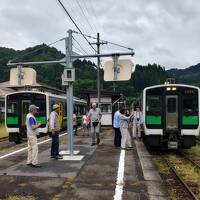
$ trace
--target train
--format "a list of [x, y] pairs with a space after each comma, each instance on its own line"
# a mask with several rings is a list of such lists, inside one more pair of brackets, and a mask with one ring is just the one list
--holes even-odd
[[134, 105], [140, 105], [142, 110], [144, 119], [143, 130], [143, 136], [147, 144], [152, 147], [160, 147], [162, 146], [170, 149], [189, 148], [196, 145], [196, 137], [199, 136], [200, 126], [199, 122], [200, 112], [200, 89], [194, 86], [181, 84], [173, 84], [167, 83], [167, 84], [151, 86], [144, 89], [140, 97], [134, 103]]
[[[52, 111], [52, 107], [55, 103], [61, 106], [58, 114], [59, 118], [59, 121], [61, 129], [67, 129], [67, 109], [66, 96], [61, 96], [43, 92], [35, 91], [19, 91], [17, 92], [11, 93], [5, 96], [5, 123], [6, 129], [9, 135], [9, 141], [17, 143], [20, 143], [22, 139], [26, 137], [26, 116], [29, 111], [29, 105], [34, 104], [39, 107], [39, 111], [36, 117], [37, 121], [40, 121], [42, 125], [40, 126], [39, 131], [41, 134], [49, 132], [49, 127], [47, 122], [51, 111]], [[77, 122], [80, 126], [82, 118], [82, 115], [86, 113], [87, 109], [87, 101], [74, 97], [73, 102], [74, 100], [74, 111], [77, 115]]]

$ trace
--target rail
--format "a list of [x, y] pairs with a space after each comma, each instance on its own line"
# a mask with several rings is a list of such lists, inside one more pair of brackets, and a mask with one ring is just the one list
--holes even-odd
[[175, 168], [170, 162], [168, 159], [162, 156], [163, 160], [164, 159], [168, 166], [179, 181], [184, 187], [187, 191], [188, 193], [192, 198], [192, 199], [196, 200], [200, 200], [199, 199], [193, 192], [189, 187], [184, 181], [178, 173]]

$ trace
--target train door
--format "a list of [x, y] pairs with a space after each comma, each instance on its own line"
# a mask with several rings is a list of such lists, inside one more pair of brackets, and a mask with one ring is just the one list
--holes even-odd
[[26, 116], [29, 112], [29, 107], [31, 103], [31, 101], [29, 100], [22, 100], [21, 103], [21, 126], [25, 126], [26, 124]]
[[176, 95], [167, 95], [166, 98], [166, 130], [169, 131], [177, 131], [178, 129], [178, 96]]

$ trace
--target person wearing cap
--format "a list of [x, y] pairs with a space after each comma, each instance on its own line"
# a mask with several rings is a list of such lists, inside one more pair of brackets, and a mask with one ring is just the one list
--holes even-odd
[[34, 105], [30, 105], [29, 108], [29, 112], [26, 117], [27, 136], [28, 148], [28, 152], [27, 165], [35, 167], [41, 167], [38, 163], [38, 151], [37, 136], [39, 133], [38, 129], [41, 125], [41, 122], [37, 123], [35, 116], [39, 107], [38, 107]]
[[50, 115], [50, 128], [52, 137], [51, 154], [51, 158], [60, 159], [62, 159], [62, 157], [63, 156], [59, 155], [59, 134], [60, 128], [58, 116], [60, 106], [58, 104], [54, 104], [53, 106], [53, 110]]
[[137, 104], [136, 109], [133, 113], [133, 128], [132, 132], [134, 140], [136, 137], [136, 139], [141, 138], [141, 126], [143, 123], [143, 117], [142, 113], [140, 109], [140, 105], [139, 107]]

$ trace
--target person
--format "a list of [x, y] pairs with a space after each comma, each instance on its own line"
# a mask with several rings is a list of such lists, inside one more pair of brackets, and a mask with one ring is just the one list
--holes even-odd
[[89, 135], [89, 123], [88, 118], [88, 114], [87, 111], [85, 115], [83, 115], [82, 120], [83, 131], [83, 135], [85, 135], [86, 130], [87, 132], [88, 137]]
[[58, 115], [60, 106], [58, 104], [54, 104], [53, 106], [53, 110], [50, 114], [50, 116], [49, 123], [52, 137], [51, 152], [51, 158], [60, 159], [62, 159], [62, 157], [59, 153], [59, 133], [60, 129]]
[[131, 142], [131, 140], [129, 130], [129, 125], [130, 119], [132, 116], [133, 115], [127, 116], [125, 115], [127, 115], [126, 110], [125, 108], [121, 108], [120, 111], [120, 129], [122, 137], [121, 142], [121, 149], [128, 150], [134, 149], [133, 148]]
[[75, 112], [73, 115], [73, 127], [76, 137], [77, 135], [77, 117]]
[[133, 131], [133, 136], [134, 140], [136, 137], [136, 139], [141, 138], [141, 126], [143, 123], [143, 116], [139, 106], [137, 104], [136, 109], [133, 113], [133, 128], [132, 133]]
[[121, 139], [120, 124], [120, 114], [119, 110], [117, 110], [114, 115], [113, 123], [114, 131], [115, 129], [114, 143], [115, 147], [120, 147], [121, 145]]
[[36, 167], [40, 167], [42, 166], [38, 164], [38, 151], [37, 136], [39, 133], [38, 129], [41, 125], [41, 122], [39, 122], [37, 123], [35, 116], [38, 111], [39, 107], [38, 107], [34, 105], [30, 105], [29, 108], [29, 112], [26, 117], [27, 136], [28, 148], [28, 152], [27, 165], [30, 166]]
[[100, 108], [95, 107], [97, 106], [95, 102], [93, 104], [92, 102], [92, 107], [89, 111], [88, 116], [88, 120], [90, 120], [91, 127], [92, 141], [92, 146], [96, 144], [95, 142], [96, 136], [97, 138], [97, 144], [101, 143], [100, 142], [99, 127], [99, 125], [102, 115]]

